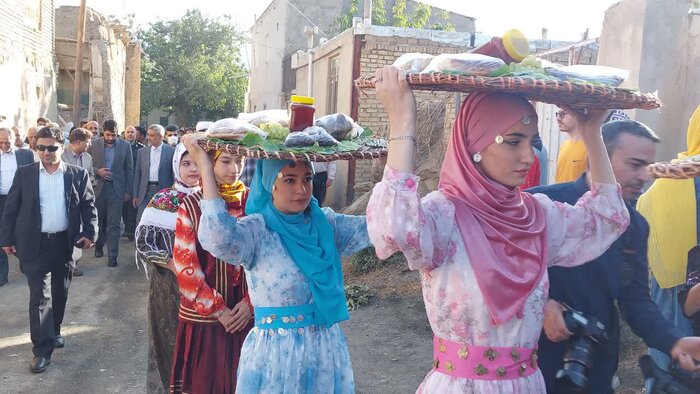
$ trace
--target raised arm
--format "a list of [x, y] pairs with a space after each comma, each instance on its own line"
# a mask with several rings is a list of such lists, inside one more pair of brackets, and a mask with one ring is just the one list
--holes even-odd
[[611, 184], [593, 184], [592, 189], [581, 197], [575, 206], [560, 202], [555, 202], [543, 194], [533, 194], [544, 209], [547, 219], [548, 264], [569, 267], [577, 266], [588, 262], [602, 255], [625, 230], [629, 223], [629, 213], [623, 202], [619, 186]]
[[196, 249], [197, 237], [191, 216], [193, 214], [188, 208], [188, 204], [181, 204], [179, 209], [175, 233], [175, 241], [173, 249], [173, 258], [179, 290], [183, 297], [194, 303], [195, 310], [201, 315], [218, 317], [227, 307], [224, 298], [205, 281], [205, 276], [200, 263]]
[[257, 215], [238, 220], [227, 212], [225, 203], [219, 194], [213, 168], [213, 163], [207, 154], [197, 143], [200, 136], [191, 134], [184, 137], [183, 141], [190, 155], [198, 167], [202, 181], [203, 198], [200, 203], [202, 213], [198, 233], [198, 238], [203, 248], [213, 255], [229, 264], [240, 265], [247, 269], [251, 266], [260, 235], [265, 229], [264, 221], [261, 216]]
[[335, 239], [339, 254], [342, 256], [348, 256], [368, 247], [371, 246], [367, 229], [367, 221], [365, 216], [344, 215], [336, 213], [331, 208], [323, 208], [323, 212], [334, 230]]
[[416, 138], [416, 109], [415, 98], [406, 81], [404, 73], [391, 66], [386, 66], [376, 72], [377, 96], [382, 103], [388, 115], [390, 123], [389, 153], [383, 179], [373, 190], [367, 210], [368, 232], [378, 257], [383, 259], [399, 251], [403, 252], [411, 269], [431, 269], [442, 263], [454, 253], [455, 245], [450, 242], [454, 224], [454, 205], [438, 194], [434, 194], [422, 201], [417, 191], [419, 178], [414, 175], [414, 164], [413, 160]]

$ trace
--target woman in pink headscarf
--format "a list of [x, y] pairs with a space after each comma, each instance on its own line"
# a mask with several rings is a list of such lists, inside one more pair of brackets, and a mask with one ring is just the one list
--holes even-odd
[[605, 116], [603, 112], [580, 116], [579, 123], [589, 156], [592, 191], [583, 196], [575, 206], [554, 202], [542, 194], [531, 195], [520, 190], [534, 159], [531, 143], [537, 132], [537, 114], [523, 97], [501, 93], [472, 93], [465, 101], [457, 118], [441, 172], [438, 190], [421, 199], [417, 193], [418, 179], [414, 174], [413, 160], [415, 140], [415, 100], [402, 73], [396, 68], [388, 66], [377, 71], [377, 96], [383, 104], [390, 120], [389, 157], [383, 180], [375, 187], [367, 211], [369, 233], [379, 258], [385, 258], [398, 251], [404, 252], [410, 268], [420, 272], [426, 309], [434, 335], [434, 367], [418, 389], [418, 393], [545, 393], [545, 384], [537, 365], [536, 349], [543, 322], [543, 310], [548, 294], [547, 266], [556, 265], [571, 267], [590, 261], [602, 254], [624, 231], [629, 221], [599, 130]]

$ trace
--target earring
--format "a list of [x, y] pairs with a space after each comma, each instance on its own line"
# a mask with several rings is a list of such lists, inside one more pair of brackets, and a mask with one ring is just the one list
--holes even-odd
[[474, 162], [478, 163], [482, 161], [482, 155], [478, 152], [474, 154], [472, 158]]

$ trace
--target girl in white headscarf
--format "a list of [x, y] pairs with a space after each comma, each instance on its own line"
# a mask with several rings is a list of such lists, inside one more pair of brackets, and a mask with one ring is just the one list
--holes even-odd
[[200, 190], [199, 183], [199, 172], [196, 165], [189, 155], [184, 145], [178, 144], [173, 159], [173, 169], [176, 181], [173, 187], [161, 190], [151, 200], [146, 207], [136, 230], [136, 254], [137, 264], [143, 265], [150, 280], [148, 310], [149, 354], [147, 373], [147, 392], [152, 393], [168, 393], [173, 350], [178, 322], [178, 307], [180, 295], [176, 278], [173, 272], [172, 254], [177, 216], [177, 211], [181, 201], [187, 196]]

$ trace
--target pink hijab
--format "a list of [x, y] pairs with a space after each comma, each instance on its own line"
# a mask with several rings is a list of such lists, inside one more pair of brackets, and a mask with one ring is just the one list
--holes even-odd
[[473, 153], [481, 152], [494, 142], [496, 137], [515, 124], [522, 121], [524, 115], [529, 115], [532, 121], [536, 121], [536, 114], [532, 106], [521, 96], [499, 93], [477, 92], [470, 95], [465, 101], [457, 118], [441, 171], [439, 189], [455, 206], [455, 217], [480, 289], [494, 323], [503, 324], [516, 316], [521, 317], [526, 300], [539, 283], [546, 270], [546, 240], [544, 211], [534, 197], [518, 188], [512, 189], [483, 176], [477, 169], [472, 160]]

